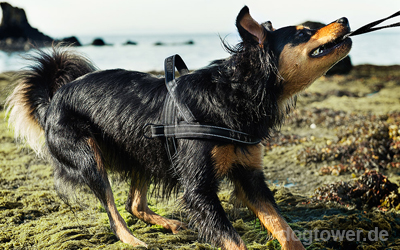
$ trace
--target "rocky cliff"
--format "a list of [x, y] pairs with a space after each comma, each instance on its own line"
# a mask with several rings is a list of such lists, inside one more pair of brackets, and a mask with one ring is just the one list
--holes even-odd
[[27, 19], [25, 11], [23, 9], [15, 7], [3, 1], [0, 5], [2, 9], [3, 14], [2, 19], [0, 26], [0, 50], [9, 51], [13, 51], [28, 50], [33, 47], [41, 47], [50, 45], [54, 40], [50, 37], [44, 34], [37, 29], [32, 27], [29, 23]]

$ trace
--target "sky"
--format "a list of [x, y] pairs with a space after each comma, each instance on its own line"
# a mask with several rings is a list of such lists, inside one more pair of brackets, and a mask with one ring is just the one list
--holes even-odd
[[[298, 24], [308, 20], [329, 23], [342, 17], [347, 17], [353, 30], [365, 24], [390, 15], [400, 10], [400, 0], [260, 0], [127, 0], [114, 0], [110, 1], [92, 0], [7, 0], [10, 4], [16, 7], [24, 8], [31, 26], [52, 37], [59, 38], [70, 36], [97, 35], [151, 34], [208, 33], [217, 33], [221, 34], [236, 32], [235, 19], [241, 8], [246, 4], [250, 9], [250, 13], [259, 23], [270, 20], [275, 28]], [[390, 22], [400, 22], [400, 17]]]

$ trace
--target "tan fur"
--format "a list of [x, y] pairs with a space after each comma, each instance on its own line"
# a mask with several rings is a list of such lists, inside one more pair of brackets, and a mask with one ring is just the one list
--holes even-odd
[[[296, 46], [286, 45], [282, 51], [279, 60], [279, 71], [284, 80], [284, 89], [282, 99], [286, 99], [303, 90], [332, 67], [336, 63], [346, 56], [350, 50], [350, 46], [341, 46], [331, 53], [319, 58], [315, 58], [309, 57], [312, 51], [322, 45], [334, 40], [346, 32], [346, 28], [342, 25], [338, 23], [333, 23], [318, 30], [307, 43], [301, 44]], [[303, 29], [303, 26], [297, 26], [298, 30]]]
[[112, 223], [114, 224], [115, 230], [117, 236], [123, 243], [127, 243], [132, 245], [133, 246], [137, 246], [141, 245], [147, 247], [147, 244], [141, 241], [134, 236], [132, 234], [126, 224], [126, 223], [119, 213], [115, 204], [113, 194], [111, 188], [109, 188], [106, 193], [107, 197], [107, 205], [109, 213], [111, 217]]
[[248, 146], [244, 149], [238, 148], [233, 145], [215, 146], [211, 152], [213, 161], [214, 160], [216, 176], [221, 177], [227, 174], [230, 170], [234, 164], [239, 164], [243, 166], [255, 169], [261, 169], [263, 166], [263, 148], [262, 144]]
[[284, 250], [298, 250], [305, 249], [302, 244], [293, 231], [283, 218], [279, 215], [275, 208], [269, 203], [260, 202], [259, 204], [248, 204], [249, 209], [252, 210], [259, 219], [262, 224], [279, 242]]
[[6, 103], [7, 108], [6, 113], [9, 114], [9, 121], [8, 119], [9, 127], [14, 127], [15, 136], [16, 140], [20, 141], [27, 144], [34, 150], [36, 154], [43, 157], [45, 153], [44, 148], [44, 132], [38, 123], [32, 115], [32, 111], [30, 107], [26, 104], [27, 102], [26, 91], [25, 87], [24, 82], [20, 82], [16, 87], [11, 95], [7, 98]]
[[261, 223], [272, 235], [272, 236], [278, 240], [284, 250], [303, 250], [304, 248], [302, 244], [289, 226], [284, 219], [277, 211], [271, 203], [259, 201], [255, 203], [250, 202], [244, 194], [242, 189], [240, 185], [236, 185], [235, 193], [236, 193], [238, 199], [240, 199], [259, 219]]
[[221, 240], [222, 244], [221, 249], [228, 250], [247, 250], [247, 248], [242, 240], [238, 244], [229, 239], [225, 239]]
[[187, 228], [185, 224], [179, 221], [165, 218], [159, 215], [154, 212], [148, 207], [147, 198], [147, 192], [148, 188], [147, 185], [144, 185], [140, 188], [135, 189], [131, 186], [130, 195], [132, 200], [131, 209], [132, 213], [138, 218], [143, 221], [150, 224], [160, 225], [167, 229], [171, 230], [174, 234], [178, 233], [180, 229], [185, 229]]
[[[128, 227], [126, 223], [119, 213], [115, 203], [112, 190], [110, 185], [107, 180], [106, 199], [107, 203], [105, 204], [107, 209], [111, 225], [115, 228], [115, 232], [117, 237], [124, 243], [130, 244], [134, 246], [138, 246], [142, 245], [147, 247], [147, 244], [141, 241], [134, 236], [133, 236]], [[87, 141], [89, 146], [93, 151], [98, 170], [103, 175], [105, 180], [108, 179], [106, 170], [102, 158], [100, 149], [97, 144], [95, 140], [90, 137]]]
[[106, 169], [104, 165], [101, 153], [101, 151], [98, 145], [94, 139], [93, 138], [89, 138], [88, 140], [87, 138], [87, 142], [89, 146], [92, 150], [94, 154], [95, 160], [97, 164], [97, 167], [100, 173], [102, 173], [106, 175]]

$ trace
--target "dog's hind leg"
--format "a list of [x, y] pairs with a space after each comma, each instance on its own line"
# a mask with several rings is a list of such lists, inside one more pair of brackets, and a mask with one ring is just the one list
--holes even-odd
[[247, 166], [237, 166], [232, 172], [233, 180], [235, 184], [235, 193], [237, 197], [247, 205], [249, 209], [253, 211], [265, 228], [280, 242], [282, 249], [289, 250], [299, 250], [304, 249], [302, 244], [289, 226], [279, 213], [272, 193], [266, 185], [263, 172], [259, 169], [251, 169]]
[[[111, 226], [116, 235], [122, 242], [130, 244], [134, 246], [142, 245], [147, 246], [146, 244], [138, 239], [132, 235], [125, 222], [119, 213], [116, 206], [111, 188], [104, 165], [100, 150], [94, 139], [91, 138], [86, 141], [94, 154], [96, 165], [100, 178], [94, 178], [92, 181], [90, 176], [89, 179], [89, 186], [100, 200], [105, 208], [107, 212]], [[99, 182], [104, 188], [99, 189]]]
[[157, 214], [151, 210], [148, 206], [147, 199], [147, 195], [148, 187], [147, 183], [141, 184], [137, 187], [133, 184], [135, 183], [132, 179], [132, 182], [129, 193], [128, 199], [126, 205], [126, 210], [130, 213], [135, 216], [139, 219], [147, 223], [151, 224], [160, 225], [165, 228], [172, 231], [175, 235], [180, 229], [186, 229], [187, 227], [185, 224], [177, 220], [168, 219]]
[[82, 135], [82, 132], [77, 129], [70, 129], [66, 126], [59, 127], [56, 124], [47, 131], [47, 144], [51, 155], [55, 164], [55, 177], [67, 180], [74, 183], [79, 183], [86, 184], [100, 201], [107, 213], [110, 222], [111, 228], [117, 237], [123, 242], [135, 246], [141, 245], [146, 246], [146, 244], [135, 237], [131, 233], [125, 222], [118, 211], [115, 203], [110, 183], [109, 183], [101, 152], [94, 139]]

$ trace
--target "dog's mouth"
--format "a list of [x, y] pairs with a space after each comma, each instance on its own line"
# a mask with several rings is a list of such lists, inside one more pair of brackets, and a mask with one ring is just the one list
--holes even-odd
[[349, 42], [350, 40], [351, 39], [346, 36], [347, 33], [340, 36], [334, 40], [325, 44], [322, 45], [311, 51], [310, 56], [310, 57], [315, 58], [323, 57], [324, 56], [329, 54], [333, 51], [345, 44]]

